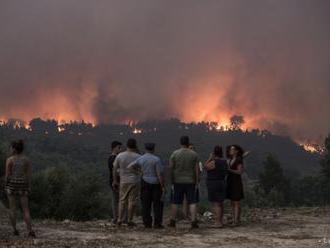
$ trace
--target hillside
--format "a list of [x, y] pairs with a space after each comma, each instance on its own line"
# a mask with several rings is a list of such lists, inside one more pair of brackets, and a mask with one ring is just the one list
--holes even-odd
[[247, 150], [253, 151], [246, 161], [247, 174], [251, 178], [256, 178], [262, 166], [262, 162], [268, 153], [274, 154], [278, 158], [287, 174], [294, 177], [309, 175], [319, 170], [319, 162], [320, 156], [316, 153], [308, 152], [288, 137], [278, 136], [264, 130], [253, 130], [243, 131], [239, 129], [235, 130], [218, 128], [214, 123], [183, 123], [176, 119], [164, 121], [153, 121], [127, 125], [102, 125], [94, 126], [84, 123], [73, 123], [60, 125], [55, 121], [45, 121], [38, 119], [34, 119], [27, 125], [15, 119], [0, 126], [0, 143], [7, 144], [13, 139], [22, 138], [26, 140], [28, 152], [34, 164], [36, 170], [51, 166], [65, 165], [73, 168], [94, 167], [106, 174], [106, 161], [109, 154], [110, 141], [118, 140], [124, 143], [128, 137], [135, 137], [138, 141], [141, 151], [143, 151], [143, 143], [147, 141], [157, 142], [157, 151], [166, 165], [171, 152], [177, 148], [179, 137], [184, 134], [189, 135], [202, 161], [207, 159], [214, 145], [219, 144], [225, 146], [232, 144], [240, 144]]

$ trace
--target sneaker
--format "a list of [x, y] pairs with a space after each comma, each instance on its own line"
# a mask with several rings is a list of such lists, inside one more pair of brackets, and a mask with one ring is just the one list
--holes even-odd
[[175, 228], [176, 226], [176, 221], [172, 219], [171, 218], [169, 225], [168, 223], [168, 227], [170, 227]]
[[191, 224], [191, 228], [194, 229], [199, 228], [198, 222], [197, 221], [193, 221]]

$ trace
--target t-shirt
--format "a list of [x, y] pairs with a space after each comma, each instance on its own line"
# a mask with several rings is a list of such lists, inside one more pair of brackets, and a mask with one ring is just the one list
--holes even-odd
[[196, 152], [190, 149], [186, 148], [182, 148], [173, 152], [173, 153], [170, 158], [170, 161], [173, 167], [172, 168], [172, 175], [173, 183], [181, 183], [185, 184], [196, 183], [196, 165], [198, 162], [198, 156]]
[[140, 155], [134, 152], [130, 151], [126, 151], [124, 152], [120, 153], [116, 158], [113, 164], [114, 166], [114, 170], [118, 169], [119, 167], [120, 182], [121, 184], [130, 183], [139, 183], [140, 181], [140, 175], [133, 170], [127, 168], [128, 166], [129, 165], [140, 157]]
[[227, 174], [227, 161], [223, 159], [216, 159], [214, 160], [215, 168], [212, 170], [207, 171], [207, 179], [208, 181], [219, 180], [224, 180]]
[[145, 153], [145, 154], [137, 159], [133, 164], [141, 168], [143, 180], [151, 184], [158, 184], [160, 183], [158, 179], [157, 173], [159, 174], [163, 174], [164, 169], [161, 162], [160, 158], [150, 153]]

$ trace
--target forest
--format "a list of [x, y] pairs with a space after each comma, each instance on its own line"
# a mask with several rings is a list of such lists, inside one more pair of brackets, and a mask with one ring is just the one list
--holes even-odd
[[[206, 160], [215, 145], [227, 146], [233, 144], [240, 144], [245, 150], [252, 151], [245, 163], [246, 171], [244, 175], [245, 191], [245, 206], [250, 207], [311, 206], [325, 205], [330, 203], [330, 136], [325, 140], [324, 150], [317, 146], [314, 151], [308, 151], [289, 137], [279, 136], [265, 130], [242, 130], [241, 125], [244, 121], [243, 117], [235, 116], [231, 119], [231, 126], [222, 127], [213, 122], [185, 123], [175, 119], [123, 124], [94, 125], [82, 122], [74, 122], [61, 124], [54, 120], [33, 119], [28, 123], [18, 120], [10, 120], [0, 123], [0, 148], [1, 199], [6, 202], [3, 190], [3, 178], [6, 158], [10, 141], [23, 138], [26, 144], [26, 152], [33, 164], [33, 175], [31, 201], [31, 208], [34, 217], [43, 218], [86, 220], [100, 218], [109, 218], [111, 214], [107, 160], [110, 153], [110, 145], [112, 140], [119, 140], [124, 144], [129, 137], [136, 137], [141, 153], [145, 142], [153, 142], [157, 143], [156, 152], [166, 167], [170, 153], [179, 147], [179, 138], [183, 135], [189, 135], [202, 162]], [[206, 201], [204, 179], [201, 183], [202, 202], [199, 211], [206, 211], [209, 207]]]

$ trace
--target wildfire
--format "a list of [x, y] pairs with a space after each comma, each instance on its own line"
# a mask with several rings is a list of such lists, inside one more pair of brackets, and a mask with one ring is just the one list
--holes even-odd
[[66, 129], [62, 126], [58, 126], [57, 130], [58, 128], [58, 132], [64, 132]]
[[306, 151], [310, 153], [320, 153], [320, 154], [324, 153], [325, 149], [324, 147], [317, 144], [303, 143], [305, 144], [300, 144], [302, 148]]
[[140, 134], [144, 131], [142, 129], [134, 128], [132, 132], [134, 134]]

